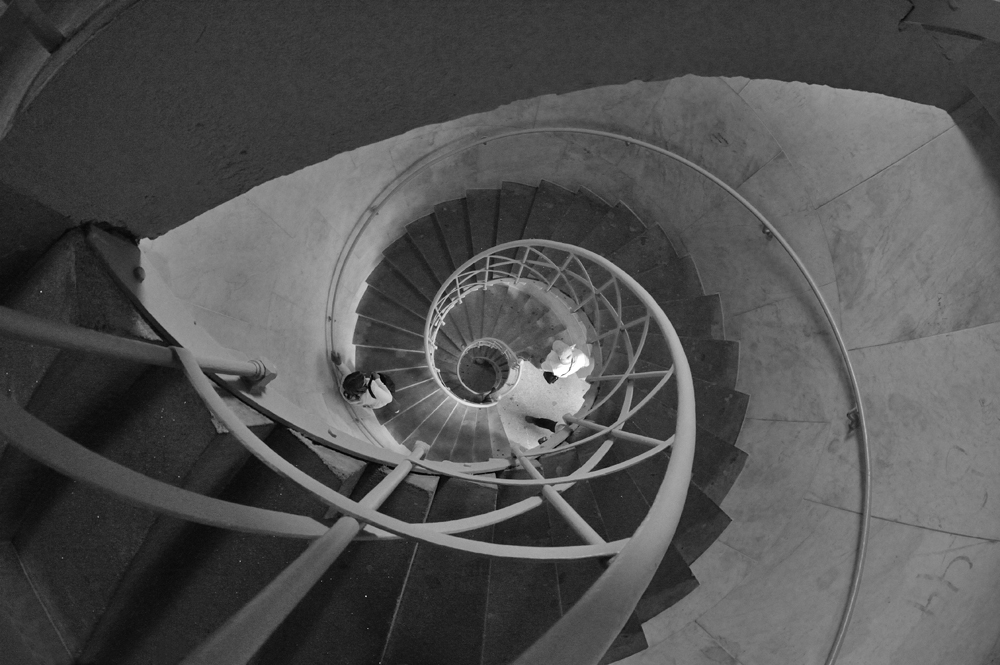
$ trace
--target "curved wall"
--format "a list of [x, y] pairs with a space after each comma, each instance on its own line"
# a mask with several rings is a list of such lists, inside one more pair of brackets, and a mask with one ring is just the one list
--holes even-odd
[[75, 221], [99, 220], [127, 226], [139, 236], [156, 236], [266, 181], [352, 149], [423, 126], [487, 110], [516, 100], [633, 80], [664, 80], [685, 74], [745, 76], [812, 83], [876, 92], [952, 110], [969, 96], [921, 29], [900, 31], [897, 24], [911, 6], [906, 0], [875, 2], [868, 0], [772, 0], [766, 3], [638, 0], [610, 4], [592, 0], [572, 4], [514, 1], [484, 4], [355, 2], [331, 4], [315, 0], [281, 3], [268, 2], [139, 0], [99, 33], [59, 70], [22, 113], [0, 146], [0, 180]]
[[[324, 335], [329, 279], [349, 233], [381, 190], [422, 156], [461, 136], [506, 128], [577, 124], [637, 135], [673, 149], [713, 170], [763, 210], [803, 256], [841, 319], [870, 414], [875, 480], [872, 556], [841, 663], [987, 662], [999, 633], [992, 619], [1000, 610], [1000, 458], [996, 446], [1000, 307], [990, 295], [1000, 288], [994, 264], [1000, 249], [1000, 158], [996, 126], [981, 112], [956, 121], [939, 110], [877, 95], [770, 81], [686, 77], [661, 83], [615, 86], [526, 100], [493, 112], [419, 130], [339, 156], [262, 185], [158, 239], [144, 243], [178, 294], [194, 304], [201, 322], [226, 345], [277, 357], [289, 392], [319, 409], [330, 383]], [[734, 522], [694, 567], [702, 587], [644, 626], [651, 648], [627, 661], [634, 663], [820, 663], [829, 646], [847, 590], [857, 533], [859, 504], [856, 441], [846, 430], [847, 389], [820, 313], [782, 253], [731, 199], [680, 169], [613, 140], [535, 135], [493, 142], [437, 164], [380, 209], [345, 262], [343, 293], [355, 293], [381, 249], [435, 202], [459, 196], [469, 186], [497, 187], [505, 177], [533, 183], [542, 177], [628, 202], [648, 222], [657, 221], [697, 262], [706, 291], [722, 293], [728, 337], [742, 342], [739, 388], [752, 396], [740, 444], [749, 454], [748, 464], [723, 506]], [[343, 340], [351, 334], [353, 301], [345, 297], [336, 301], [334, 329]]]

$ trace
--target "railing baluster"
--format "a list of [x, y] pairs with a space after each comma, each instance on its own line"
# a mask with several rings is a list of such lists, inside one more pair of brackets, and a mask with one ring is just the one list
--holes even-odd
[[558, 269], [557, 273], [553, 277], [548, 283], [546, 287], [545, 291], [550, 291], [553, 287], [556, 281], [561, 277], [563, 273], [574, 258], [574, 254], [568, 254], [568, 255], [564, 262]]
[[596, 383], [605, 381], [618, 380], [623, 378], [630, 379], [644, 379], [661, 378], [664, 376], [672, 376], [674, 372], [673, 368], [666, 370], [639, 372], [627, 374], [609, 375], [604, 375], [596, 377], [586, 377], [585, 380], [589, 383]]
[[[542, 494], [567, 522], [574, 531], [589, 544], [599, 545], [606, 542], [572, 507], [552, 485], [544, 485], [542, 489]], [[511, 450], [524, 470], [532, 477], [538, 479], [545, 478], [524, 455], [519, 445], [515, 442], [511, 442]]]
[[615, 278], [612, 277], [599, 287], [593, 291], [590, 295], [579, 303], [572, 311], [573, 314], [581, 310], [607, 288], [616, 282]]
[[[315, 541], [252, 600], [184, 660], [182, 665], [245, 665], [360, 532], [362, 526], [355, 518], [346, 516], [340, 518], [326, 533]], [[414, 461], [423, 456], [430, 446], [419, 441], [411, 455], [391, 472], [358, 503], [369, 508], [378, 508], [412, 470]]]
[[[619, 439], [640, 443], [651, 446], [657, 446], [663, 443], [663, 441], [617, 429], [613, 429], [606, 434]], [[581, 425], [595, 431], [601, 431], [605, 430], [607, 426], [587, 420], [568, 415], [563, 417], [564, 420], [571, 424]]]
[[13, 4], [21, 13], [25, 20], [25, 25], [41, 46], [50, 53], [54, 53], [67, 39], [39, 6], [35, 0], [13, 0]]

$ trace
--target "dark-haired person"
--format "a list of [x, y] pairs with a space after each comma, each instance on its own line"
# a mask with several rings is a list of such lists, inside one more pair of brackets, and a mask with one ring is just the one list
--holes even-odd
[[353, 405], [375, 410], [390, 404], [393, 400], [394, 385], [391, 379], [384, 374], [378, 373], [367, 374], [359, 372], [352, 372], [344, 377], [342, 384], [342, 393], [347, 402]]

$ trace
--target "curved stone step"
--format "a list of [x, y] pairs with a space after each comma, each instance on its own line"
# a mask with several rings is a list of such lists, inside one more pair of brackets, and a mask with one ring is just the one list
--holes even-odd
[[[495, 243], [532, 236], [574, 243], [612, 258], [647, 289], [675, 324], [693, 372], [697, 404], [696, 455], [687, 502], [674, 540], [631, 619], [602, 662], [622, 658], [646, 647], [640, 624], [671, 606], [699, 584], [688, 567], [718, 536], [730, 521], [718, 506], [734, 482], [747, 456], [734, 445], [742, 424], [749, 397], [735, 390], [739, 344], [723, 339], [723, 317], [719, 295], [705, 295], [693, 259], [679, 256], [659, 226], [647, 226], [622, 202], [611, 207], [586, 190], [575, 193], [545, 180], [536, 187], [505, 182], [500, 190], [469, 190], [467, 197], [437, 205], [433, 217], [418, 219], [384, 256], [393, 271], [381, 273], [390, 284], [406, 269], [414, 271], [407, 288], [429, 298], [432, 285], [447, 277], [443, 271]], [[517, 655], [577, 600], [604, 570], [597, 562], [521, 563], [491, 561], [481, 662], [504, 662]], [[469, 407], [449, 399], [429, 378], [428, 367], [394, 369], [406, 384], [396, 392], [402, 410], [384, 423], [398, 440], [410, 447], [419, 439], [432, 445], [427, 458], [464, 462], [509, 456], [509, 442], [496, 409]], [[485, 336], [502, 339], [520, 356], [539, 363], [564, 327], [531, 294], [501, 283], [469, 293], [447, 316], [439, 337], [436, 358], [444, 382], [462, 395], [457, 373], [457, 357], [471, 341]], [[623, 473], [576, 485], [565, 494], [581, 515], [608, 540], [631, 536], [647, 512], [669, 461], [669, 450]], [[423, 317], [397, 313], [383, 321], [372, 309], [391, 300], [378, 293], [365, 298], [360, 339], [386, 346], [371, 359], [410, 361], [413, 333], [422, 333]], [[493, 529], [494, 542], [575, 544], [581, 541], [547, 505]], [[671, 380], [649, 406], [624, 426], [627, 431], [654, 437], [670, 435], [676, 423], [676, 386]], [[673, 363], [663, 337], [651, 330], [638, 371], [666, 369]], [[571, 471], [597, 447], [597, 442], [542, 460], [547, 474]], [[619, 441], [601, 468], [647, 450], [644, 445]], [[536, 493], [538, 489], [504, 487], [498, 494], [499, 507]], [[598, 422], [610, 422], [620, 411], [622, 395], [617, 395], [594, 416]], [[637, 299], [626, 296], [621, 314], [626, 322], [646, 314]], [[620, 337], [609, 371], [623, 363], [626, 336]], [[397, 661], [404, 653], [402, 636], [386, 649]], [[642, 399], [656, 381], [637, 382], [635, 400]], [[602, 315], [597, 334], [613, 329], [616, 322]], [[562, 251], [545, 250], [556, 266], [566, 258]], [[532, 616], [531, 627], [511, 621], [517, 616]], [[637, 344], [641, 326], [626, 333]], [[596, 306], [590, 304], [583, 312], [595, 319]]]
[[408, 235], [404, 234], [383, 251], [384, 260], [394, 269], [396, 273], [411, 284], [429, 303], [433, 300], [441, 283], [437, 278], [417, 247], [413, 244]]
[[[486, 429], [488, 433], [492, 457], [501, 458], [507, 458], [511, 456], [510, 447], [510, 443], [497, 409], [481, 409], [487, 413], [487, 425]], [[482, 430], [477, 428], [477, 435]]]
[[497, 241], [497, 225], [500, 195], [499, 190], [491, 189], [471, 189], [466, 191], [467, 213], [469, 218], [470, 232], [474, 253], [477, 254], [494, 246]]
[[[561, 617], [558, 574], [555, 562], [493, 558], [490, 562], [490, 577], [486, 620], [483, 638], [483, 665], [505, 665], [511, 662]], [[548, 516], [544, 505], [494, 526], [493, 542], [529, 546], [550, 546], [552, 542], [549, 532]], [[539, 493], [538, 488], [509, 486], [501, 486], [496, 507], [502, 508]], [[517, 470], [504, 472], [503, 477], [526, 478], [526, 471]]]
[[401, 306], [372, 286], [366, 290], [356, 310], [358, 315], [422, 336], [424, 332], [426, 312], [424, 316], [420, 316]]
[[363, 346], [358, 345], [355, 349], [356, 366], [364, 369], [365, 372], [382, 372], [395, 369], [403, 369], [427, 367], [426, 358], [423, 351], [405, 351]]
[[[426, 455], [427, 459], [433, 461], [448, 460], [454, 449], [459, 442], [463, 423], [471, 408], [463, 404], [457, 404], [442, 425], [433, 440], [421, 439], [432, 444]], [[428, 423], [428, 428], [432, 427]]]
[[363, 316], [359, 316], [355, 329], [353, 343], [386, 349], [421, 352], [424, 350], [424, 344], [423, 337], [415, 334]]
[[434, 215], [445, 240], [451, 260], [451, 264], [455, 269], [473, 256], [472, 242], [466, 209], [466, 198], [462, 198], [437, 204], [435, 208]]
[[[561, 609], [564, 615], [606, 570], [600, 561], [591, 560], [561, 561], [556, 563]], [[577, 483], [561, 494], [567, 503], [604, 538], [608, 538], [607, 531], [589, 483]], [[634, 612], [601, 662], [608, 663], [613, 662], [646, 648], [647, 644], [641, 625], [642, 619]], [[550, 504], [546, 505], [551, 540], [554, 546], [564, 546], [586, 544]], [[579, 467], [577, 451], [571, 449], [561, 453], [544, 457], [541, 461], [544, 476], [551, 477], [567, 475]]]
[[525, 238], [532, 238], [549, 239], [561, 222], [563, 217], [572, 206], [576, 197], [575, 193], [548, 181], [542, 180], [537, 188], [525, 226], [520, 237]]
[[[443, 392], [436, 384], [432, 382], [433, 389], [423, 398], [383, 423], [386, 428], [398, 442], [404, 445], [411, 438], [411, 434], [445, 401], [446, 397]], [[412, 444], [408, 447], [412, 448]]]
[[646, 229], [645, 225], [626, 205], [619, 203], [610, 210], [603, 218], [598, 226], [589, 233], [580, 241], [579, 246], [602, 255], [610, 255], [633, 239], [643, 234]]
[[455, 269], [449, 254], [445, 238], [434, 215], [430, 214], [406, 226], [406, 233], [434, 274], [439, 284], [444, 282]]
[[[662, 308], [679, 336], [724, 339], [724, 328], [720, 294], [692, 296], [679, 300], [657, 300], [657, 304]], [[641, 305], [623, 306], [622, 315], [623, 321], [628, 322], [646, 314], [646, 308]]]
[[430, 409], [430, 405], [440, 397], [441, 399], [436, 408], [430, 410], [419, 424], [411, 430], [410, 434], [404, 438], [397, 437], [401, 444], [408, 448], [412, 449], [418, 441], [422, 441], [432, 446], [453, 412], [461, 405], [448, 397], [440, 391], [414, 406], [412, 410], [419, 412], [426, 412]]
[[531, 210], [536, 188], [518, 183], [503, 182], [499, 195], [496, 243], [500, 244], [521, 239]]
[[[394, 618], [392, 628], [381, 661], [382, 665], [405, 665], [417, 662], [480, 665], [489, 583], [490, 559], [468, 553], [418, 543]], [[446, 479], [438, 485], [426, 522], [445, 521], [492, 511], [498, 502], [496, 486], [488, 486], [455, 479]], [[492, 542], [493, 530], [491, 526], [462, 535], [473, 540]]]
[[401, 275], [388, 262], [380, 262], [368, 277], [366, 281], [383, 296], [393, 302], [398, 306], [414, 314], [420, 318], [425, 319], [432, 300], [417, 289]]
[[[397, 417], [405, 417], [404, 413], [439, 390], [437, 383], [432, 380], [428, 380], [402, 387], [398, 385], [394, 397], [399, 409], [398, 413], [390, 413], [384, 409], [380, 409], [375, 412], [381, 424], [385, 424]], [[423, 369], [429, 376], [430, 370], [425, 365]], [[394, 376], [390, 372], [388, 376]]]

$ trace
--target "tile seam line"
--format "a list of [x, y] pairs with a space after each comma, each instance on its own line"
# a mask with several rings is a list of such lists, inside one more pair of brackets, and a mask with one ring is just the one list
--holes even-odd
[[283, 227], [273, 218], [271, 214], [264, 210], [247, 192], [245, 199], [273, 224], [290, 238], [294, 238], [295, 236]]
[[953, 121], [951, 125], [944, 130], [933, 136], [913, 149], [879, 170], [826, 201], [816, 206], [815, 209], [818, 212], [827, 205], [833, 202], [893, 167], [953, 129], [955, 129], [959, 126]]
[[730, 652], [722, 642], [725, 638], [718, 637], [707, 629], [700, 621], [700, 617], [692, 620], [692, 622], [696, 625], [731, 658], [736, 665], [745, 665], [734, 654]]
[[868, 345], [848, 348], [848, 351], [857, 351], [877, 348], [894, 345], [900, 345], [924, 340], [928, 340], [949, 335], [954, 335], [990, 326], [995, 326], [1000, 324], [1000, 320], [998, 320], [949, 331], [944, 331], [921, 337], [891, 341]]
[[218, 315], [230, 320], [235, 321], [249, 325], [255, 325], [254, 323], [223, 313], [211, 308], [188, 301], [184, 301], [196, 308], [202, 310]]
[[[1000, 543], [1000, 538], [989, 538], [966, 533], [962, 533], [915, 524], [899, 520], [882, 517], [872, 514], [872, 519], [884, 522], [947, 535], [969, 538], [989, 543]], [[815, 505], [819, 505], [843, 512], [859, 515], [858, 511], [830, 504], [804, 496], [801, 500], [811, 503]]]
[[[783, 155], [791, 162], [791, 159], [780, 146], [775, 139], [775, 143], [779, 146], [779, 151], [765, 162], [758, 167], [750, 174], [736, 185], [729, 185], [740, 194], [739, 189], [767, 166]], [[695, 227], [710, 214], [719, 208], [723, 204], [713, 204], [688, 224], [682, 228], [675, 225], [674, 227], [679, 236], [683, 237], [683, 235]], [[770, 130], [765, 126], [765, 130], [770, 134]], [[724, 202], [729, 199], [723, 199]]]
[[[812, 295], [811, 291], [806, 283], [804, 292], [796, 293], [789, 293], [769, 302], [763, 303], [747, 310], [728, 314], [728, 316], [733, 319], [764, 308], [770, 306], [783, 302], [790, 299], [799, 297], [804, 293], [808, 295]], [[819, 285], [820, 289], [826, 288], [832, 284], [836, 284], [836, 278], [832, 281]], [[841, 316], [842, 319], [842, 312], [838, 312]], [[838, 323], [842, 327], [842, 322]], [[732, 341], [740, 341], [738, 340], [729, 340]], [[849, 348], [848, 350], [854, 350]]]
[[744, 418], [745, 421], [776, 422], [810, 424], [824, 424], [828, 425], [833, 423], [829, 420], [802, 420], [774, 418], [770, 418], [748, 417], [750, 416]]

